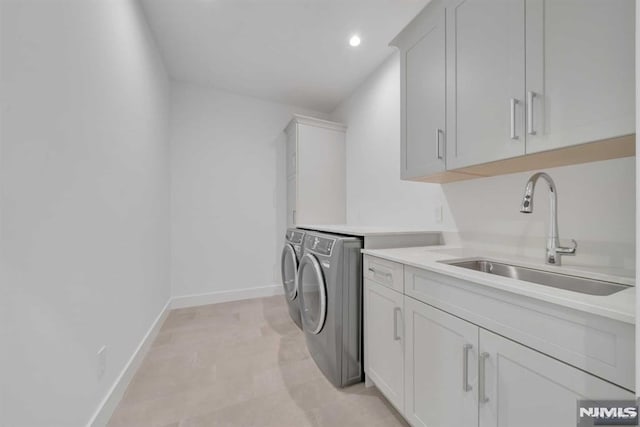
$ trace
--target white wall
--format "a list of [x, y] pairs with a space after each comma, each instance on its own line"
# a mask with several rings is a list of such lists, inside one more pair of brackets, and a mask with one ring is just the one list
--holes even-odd
[[[612, 268], [621, 274], [633, 276], [635, 267], [635, 158], [625, 158], [586, 164], [547, 169], [557, 186], [559, 234], [563, 245], [568, 245], [568, 239], [575, 239], [579, 244], [576, 256], [566, 256], [562, 258], [563, 265], [583, 265], [605, 270]], [[445, 184], [442, 186], [462, 239], [468, 245], [477, 244], [500, 247], [507, 246], [515, 253], [543, 260], [549, 223], [549, 192], [545, 182], [539, 180], [534, 193], [534, 213], [526, 215], [519, 212], [525, 185], [528, 179], [535, 171]]]
[[[435, 184], [400, 181], [400, 73], [399, 54], [395, 53], [386, 61], [347, 99], [331, 113], [331, 118], [346, 124], [348, 128], [346, 140], [347, 154], [347, 220], [348, 224], [367, 225], [423, 226], [434, 229], [456, 229], [439, 185]], [[435, 210], [443, 205], [444, 215], [442, 224], [436, 221]]]
[[[1, 119], [0, 192], [0, 249], [4, 306], [3, 368], [0, 426], [85, 426], [169, 297], [169, 176], [167, 131], [168, 115], [168, 80], [135, 0], [3, 0], [0, 4]], [[108, 345], [106, 374], [98, 380], [96, 351], [104, 344]]]
[[[279, 291], [279, 259], [284, 237], [286, 220], [286, 186], [284, 129], [295, 112], [319, 115], [288, 106], [228, 92], [179, 82], [175, 82], [172, 88], [171, 139], [172, 239], [172, 286], [174, 296], [198, 295], [274, 286], [273, 290]], [[193, 302], [214, 301], [206, 298], [195, 298]]]
[[[399, 54], [395, 53], [370, 76], [367, 81], [332, 113], [330, 117], [347, 124], [347, 222], [355, 224], [379, 224], [412, 225], [449, 230], [458, 229], [466, 245], [508, 246], [520, 254], [539, 258], [543, 257], [548, 224], [547, 190], [541, 185], [536, 192], [536, 209], [532, 215], [519, 214], [519, 205], [525, 183], [531, 173], [516, 174], [441, 185], [400, 181], [400, 94]], [[575, 238], [580, 243], [578, 257], [564, 257], [565, 264], [594, 265], [607, 269], [613, 268], [619, 273], [632, 275], [635, 267], [635, 164], [633, 158], [557, 168], [548, 170], [558, 185], [560, 238]], [[444, 223], [438, 225], [434, 220], [434, 209], [441, 205], [444, 210]]]

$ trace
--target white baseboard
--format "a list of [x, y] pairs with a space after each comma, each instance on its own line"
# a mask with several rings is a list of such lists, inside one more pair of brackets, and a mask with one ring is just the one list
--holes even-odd
[[100, 404], [88, 424], [89, 427], [101, 427], [106, 425], [124, 394], [128, 385], [139, 367], [151, 345], [159, 331], [171, 308], [171, 299], [169, 299], [151, 326], [134, 352]]
[[283, 294], [283, 286], [278, 284], [268, 286], [249, 288], [238, 290], [219, 291], [215, 292], [200, 294], [196, 294], [181, 296], [174, 296], [172, 300], [171, 309], [182, 308], [213, 304], [232, 301], [272, 296]]
[[240, 290], [221, 291], [209, 293], [181, 296], [170, 298], [151, 326], [100, 404], [89, 422], [87, 427], [101, 427], [106, 425], [124, 394], [126, 389], [145, 356], [171, 309], [182, 308], [255, 298], [282, 295], [284, 291], [281, 284], [268, 285], [270, 286], [249, 288]]

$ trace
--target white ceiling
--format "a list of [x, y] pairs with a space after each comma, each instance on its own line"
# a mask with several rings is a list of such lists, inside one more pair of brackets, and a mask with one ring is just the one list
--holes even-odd
[[[356, 88], [394, 50], [387, 44], [430, 0], [141, 0], [152, 30], [157, 39], [170, 74], [174, 79], [208, 85], [266, 99], [326, 112], [330, 111]], [[357, 48], [349, 47], [348, 40], [354, 32], [362, 37], [362, 44]]]

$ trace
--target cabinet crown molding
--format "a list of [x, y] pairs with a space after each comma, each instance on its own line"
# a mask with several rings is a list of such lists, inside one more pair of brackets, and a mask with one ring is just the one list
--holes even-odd
[[346, 125], [336, 122], [326, 120], [304, 115], [298, 114], [294, 114], [292, 119], [287, 126], [286, 129], [288, 129], [292, 126], [298, 124], [314, 126], [333, 130], [338, 131], [345, 132], [347, 129]]

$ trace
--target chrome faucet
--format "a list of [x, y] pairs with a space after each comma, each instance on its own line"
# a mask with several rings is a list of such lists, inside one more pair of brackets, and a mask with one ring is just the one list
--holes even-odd
[[527, 182], [520, 211], [522, 213], [528, 214], [533, 212], [533, 199], [535, 186], [539, 178], [543, 178], [547, 183], [549, 187], [550, 216], [549, 221], [549, 233], [547, 237], [546, 252], [546, 264], [561, 265], [561, 255], [575, 255], [577, 247], [577, 242], [572, 239], [573, 247], [561, 247], [558, 235], [557, 212], [557, 195], [555, 183], [549, 175], [543, 172], [538, 172], [531, 176]]

